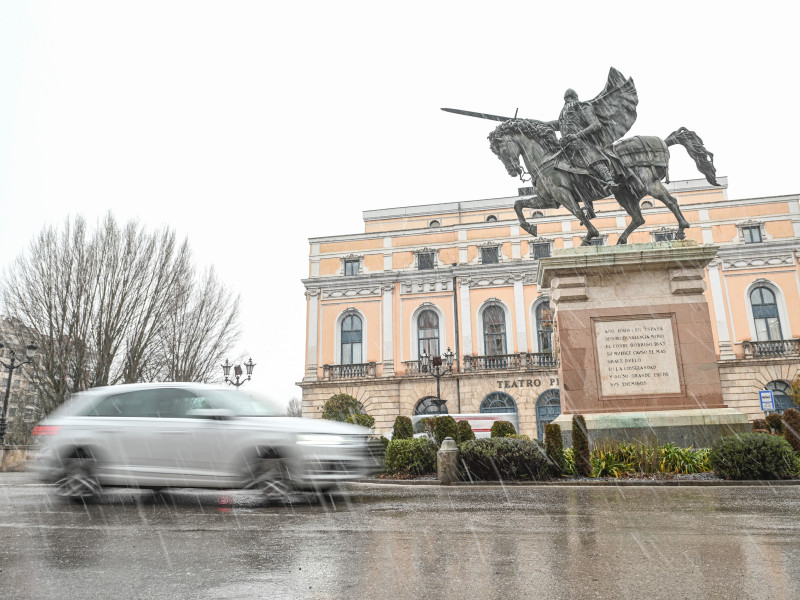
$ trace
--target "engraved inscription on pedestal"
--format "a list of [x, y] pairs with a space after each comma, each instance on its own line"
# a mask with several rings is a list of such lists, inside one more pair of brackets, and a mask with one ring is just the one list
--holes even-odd
[[673, 326], [671, 318], [638, 318], [634, 320], [594, 321], [596, 347], [602, 396], [630, 396], [646, 394], [675, 394], [681, 392], [680, 380], [673, 333]]

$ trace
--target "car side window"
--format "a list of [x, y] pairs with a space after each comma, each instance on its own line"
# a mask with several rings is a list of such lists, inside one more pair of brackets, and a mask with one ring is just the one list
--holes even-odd
[[161, 389], [140, 390], [116, 394], [103, 399], [87, 411], [87, 416], [110, 417], [147, 418], [187, 418], [189, 411], [197, 409], [207, 409], [212, 407], [204, 397], [199, 397], [193, 392], [177, 388], [159, 388]]

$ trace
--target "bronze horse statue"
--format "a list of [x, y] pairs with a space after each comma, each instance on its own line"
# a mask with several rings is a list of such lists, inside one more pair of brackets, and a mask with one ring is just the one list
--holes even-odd
[[[514, 208], [522, 228], [533, 236], [537, 236], [537, 226], [529, 223], [522, 212], [523, 208], [542, 209], [564, 207], [580, 221], [587, 230], [581, 245], [589, 245], [591, 239], [600, 235], [590, 219], [594, 216], [591, 203], [607, 196], [606, 190], [587, 172], [570, 166], [564, 158], [561, 147], [552, 127], [544, 122], [530, 119], [510, 119], [501, 123], [489, 136], [491, 149], [503, 163], [509, 175], [515, 177], [530, 174], [535, 198], [517, 200]], [[614, 188], [614, 195], [618, 203], [631, 217], [631, 222], [619, 237], [617, 244], [626, 244], [630, 233], [645, 223], [641, 213], [640, 201], [647, 194], [661, 201], [674, 215], [678, 223], [677, 239], [683, 239], [689, 224], [684, 217], [675, 199], [661, 181], [668, 177], [669, 147], [680, 143], [694, 160], [698, 168], [712, 185], [718, 185], [712, 154], [705, 149], [702, 141], [697, 134], [685, 128], [679, 128], [664, 140], [654, 136], [637, 136], [620, 141], [607, 149], [618, 185]], [[587, 208], [586, 214], [581, 207], [581, 200]], [[520, 157], [526, 168], [520, 167]]]

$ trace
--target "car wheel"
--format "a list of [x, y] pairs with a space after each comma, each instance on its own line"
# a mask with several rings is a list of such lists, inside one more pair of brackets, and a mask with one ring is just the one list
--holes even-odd
[[285, 463], [279, 458], [258, 458], [248, 463], [249, 484], [245, 488], [259, 491], [269, 499], [285, 500], [292, 491], [291, 477]]
[[71, 500], [80, 500], [92, 498], [98, 496], [102, 490], [96, 475], [96, 461], [90, 452], [83, 451], [63, 460], [62, 477], [54, 484], [59, 495]]

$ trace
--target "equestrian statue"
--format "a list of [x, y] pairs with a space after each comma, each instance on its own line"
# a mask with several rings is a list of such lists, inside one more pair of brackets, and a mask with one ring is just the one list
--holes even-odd
[[673, 213], [678, 223], [677, 239], [683, 239], [689, 224], [684, 217], [675, 198], [668, 192], [661, 180], [668, 182], [669, 146], [681, 144], [693, 159], [698, 169], [712, 185], [717, 185], [713, 154], [707, 151], [701, 138], [683, 126], [663, 139], [653, 136], [636, 136], [621, 140], [635, 122], [638, 98], [634, 82], [611, 67], [605, 88], [598, 96], [587, 102], [581, 102], [573, 89], [567, 90], [564, 96], [565, 104], [557, 120], [546, 122], [529, 119], [503, 117], [454, 109], [441, 110], [502, 122], [489, 136], [491, 150], [501, 160], [510, 176], [531, 182], [535, 196], [516, 201], [514, 208], [522, 228], [533, 236], [537, 237], [537, 226], [528, 222], [522, 212], [523, 208], [542, 209], [564, 207], [577, 218], [587, 230], [581, 245], [589, 245], [592, 238], [600, 235], [591, 221], [595, 216], [593, 201], [613, 195], [632, 220], [619, 237], [617, 244], [626, 244], [630, 233], [646, 222], [641, 213], [640, 200], [647, 195], [659, 200]]

